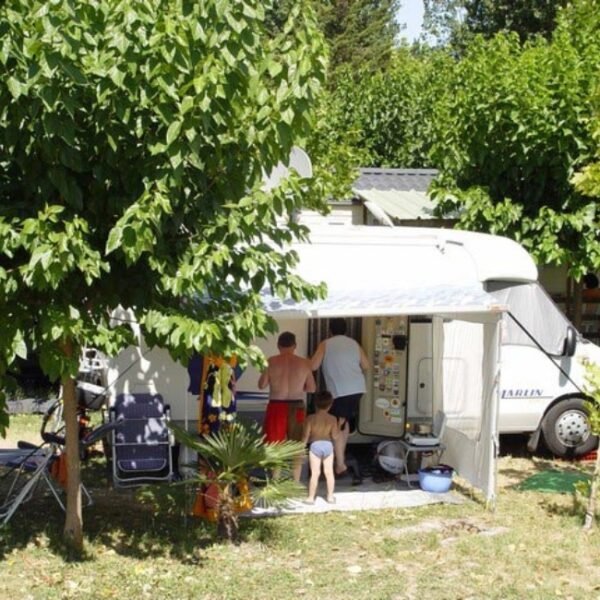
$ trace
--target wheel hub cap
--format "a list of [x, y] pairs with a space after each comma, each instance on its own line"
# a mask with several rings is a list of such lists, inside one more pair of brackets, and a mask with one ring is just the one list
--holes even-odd
[[566, 446], [572, 447], [580, 444], [586, 441], [590, 435], [590, 425], [586, 414], [580, 411], [566, 411], [559, 419], [556, 424], [556, 434], [560, 441]]

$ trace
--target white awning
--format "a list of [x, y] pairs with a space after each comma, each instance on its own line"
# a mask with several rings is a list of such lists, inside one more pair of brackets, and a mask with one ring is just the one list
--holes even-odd
[[291, 299], [283, 301], [269, 294], [264, 294], [264, 303], [269, 313], [278, 318], [326, 318], [338, 316], [357, 317], [395, 315], [401, 314], [410, 315], [422, 315], [441, 314], [450, 316], [464, 314], [498, 312], [504, 309], [493, 297], [482, 290], [481, 286], [455, 286], [444, 284], [415, 288], [389, 288], [385, 290], [369, 287], [351, 289], [338, 289], [330, 287], [326, 298], [322, 300], [297, 302]]
[[312, 284], [325, 282], [329, 292], [324, 300], [296, 302], [290, 299], [283, 301], [265, 292], [264, 301], [270, 313], [282, 318], [410, 314], [415, 315], [434, 314], [483, 313], [501, 310], [500, 303], [484, 291], [477, 266], [462, 244], [450, 243], [441, 235], [426, 235], [410, 236], [396, 228], [364, 228], [352, 235], [340, 233], [325, 233], [313, 236], [314, 243], [297, 244], [293, 247], [300, 259], [295, 273]]

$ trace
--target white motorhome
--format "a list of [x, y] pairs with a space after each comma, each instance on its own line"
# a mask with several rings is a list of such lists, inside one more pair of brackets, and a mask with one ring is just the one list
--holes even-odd
[[[327, 315], [352, 317], [349, 325], [370, 356], [374, 369], [368, 374], [369, 392], [363, 399], [359, 427], [362, 434], [400, 435], [406, 425], [431, 418], [434, 389], [433, 374], [432, 300], [452, 306], [458, 300], [449, 296], [470, 289], [488, 294], [501, 307], [505, 307], [502, 322], [498, 433], [531, 433], [529, 448], [534, 451], [541, 441], [557, 456], [580, 456], [597, 446], [583, 404], [585, 396], [582, 358], [600, 362], [600, 349], [577, 334], [569, 322], [538, 282], [537, 268], [528, 253], [516, 243], [501, 237], [454, 230], [411, 228], [332, 227], [313, 231], [310, 244], [296, 246], [300, 258], [299, 273], [311, 282], [325, 281], [331, 291], [325, 303], [278, 307], [276, 302], [270, 306], [280, 322], [280, 328], [293, 330], [298, 337], [300, 352], [310, 355], [327, 332]], [[239, 382], [241, 409], [257, 415], [263, 412], [266, 399], [254, 386], [258, 373], [248, 371]], [[468, 375], [459, 357], [444, 356], [445, 363], [455, 362], [456, 375], [469, 385]], [[393, 342], [395, 336], [406, 336], [404, 350], [385, 353], [384, 344]], [[271, 340], [262, 346], [268, 354], [276, 352], [275, 341]], [[382, 310], [373, 312], [373, 296], [378, 296]], [[294, 317], [304, 311], [309, 322], [300, 322]], [[394, 359], [388, 366], [380, 358]]]
[[[346, 317], [351, 332], [367, 351], [372, 367], [368, 374], [368, 390], [361, 401], [358, 431], [350, 442], [403, 436], [409, 426], [426, 422], [441, 408], [447, 416], [444, 459], [490, 498], [495, 494], [495, 461], [499, 432], [531, 432], [536, 443], [541, 432], [547, 445], [558, 455], [583, 454], [595, 445], [583, 406], [583, 374], [580, 358], [600, 361], [600, 349], [576, 335], [572, 327], [537, 282], [537, 269], [531, 258], [519, 244], [502, 237], [443, 229], [344, 226], [312, 230], [310, 242], [293, 246], [299, 257], [297, 273], [312, 283], [326, 282], [329, 291], [325, 300], [298, 302], [265, 296], [264, 301], [280, 328], [296, 333], [298, 354], [309, 356], [327, 334], [329, 317]], [[186, 367], [173, 362], [166, 351], [146, 347], [141, 336], [139, 346], [127, 349], [109, 363], [107, 384], [113, 396], [122, 392], [160, 391], [170, 404], [173, 417], [193, 429], [197, 413], [197, 398], [187, 391], [189, 379]], [[237, 382], [238, 411], [262, 418], [268, 397], [257, 388], [259, 373], [250, 366]], [[267, 356], [276, 352], [276, 336], [258, 342]]]

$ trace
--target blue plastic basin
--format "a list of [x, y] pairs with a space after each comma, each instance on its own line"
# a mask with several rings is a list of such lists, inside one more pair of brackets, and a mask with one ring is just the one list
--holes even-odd
[[435, 493], [441, 493], [448, 492], [452, 483], [453, 473], [453, 469], [446, 466], [440, 466], [438, 467], [429, 467], [425, 469], [420, 469], [418, 473], [419, 477], [419, 483], [422, 490]]

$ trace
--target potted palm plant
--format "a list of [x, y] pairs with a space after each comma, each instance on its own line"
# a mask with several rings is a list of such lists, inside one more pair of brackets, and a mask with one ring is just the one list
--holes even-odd
[[286, 476], [293, 460], [303, 455], [306, 450], [301, 442], [289, 441], [270, 443], [265, 442], [263, 432], [257, 424], [235, 421], [227, 427], [203, 436], [194, 435], [175, 425], [170, 426], [177, 440], [198, 455], [200, 467], [193, 478], [186, 480], [206, 489], [208, 485], [214, 493], [214, 513], [219, 537], [232, 541], [237, 538], [239, 529], [239, 513], [259, 501], [266, 505], [277, 505], [301, 493], [301, 486]]

